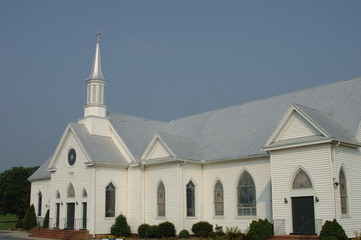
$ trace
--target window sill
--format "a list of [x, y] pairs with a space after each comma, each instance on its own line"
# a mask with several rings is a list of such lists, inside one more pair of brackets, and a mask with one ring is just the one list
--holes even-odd
[[154, 219], [157, 220], [166, 220], [168, 219], [164, 216], [158, 216]]
[[213, 216], [213, 219], [225, 219], [224, 216]]
[[352, 217], [348, 214], [342, 214], [341, 219], [349, 219]]
[[257, 216], [258, 215], [253, 215], [249, 216], [236, 216], [235, 219], [258, 219]]

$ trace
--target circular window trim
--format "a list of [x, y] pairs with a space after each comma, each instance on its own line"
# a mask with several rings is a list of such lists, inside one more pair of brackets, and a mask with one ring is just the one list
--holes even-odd
[[71, 148], [68, 153], [68, 162], [69, 166], [73, 166], [75, 164], [76, 160], [76, 152], [74, 148]]

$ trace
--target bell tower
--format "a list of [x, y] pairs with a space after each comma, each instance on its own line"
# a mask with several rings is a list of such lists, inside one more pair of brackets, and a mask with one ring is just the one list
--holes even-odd
[[84, 107], [84, 117], [77, 122], [85, 125], [89, 132], [93, 135], [106, 136], [110, 136], [109, 123], [107, 115], [107, 107], [104, 103], [104, 97], [106, 81], [103, 76], [101, 68], [100, 47], [99, 41], [100, 35], [99, 30], [96, 35], [96, 46], [91, 73], [89, 77], [86, 81], [87, 93], [87, 98], [86, 103]]
[[87, 101], [84, 107], [84, 117], [93, 116], [102, 117], [106, 117], [107, 113], [107, 108], [104, 102], [104, 96], [106, 80], [103, 76], [101, 68], [100, 45], [99, 41], [100, 35], [99, 30], [96, 35], [96, 47], [95, 52], [92, 69], [91, 73], [89, 77], [86, 81], [87, 87]]

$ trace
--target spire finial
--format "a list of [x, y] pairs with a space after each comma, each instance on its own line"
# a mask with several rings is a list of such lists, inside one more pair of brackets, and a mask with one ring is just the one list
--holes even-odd
[[98, 30], [96, 34], [96, 48], [93, 63], [92, 70], [89, 78], [87, 79], [90, 80], [90, 79], [97, 80], [105, 80], [102, 74], [101, 67], [100, 50], [99, 42], [100, 34], [101, 34], [99, 30]]
[[97, 29], [96, 36], [96, 42], [99, 43], [100, 39], [101, 32], [98, 30]]

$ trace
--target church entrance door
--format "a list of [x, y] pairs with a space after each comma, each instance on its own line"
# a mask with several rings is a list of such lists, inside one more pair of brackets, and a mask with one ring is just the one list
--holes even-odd
[[75, 203], [67, 203], [67, 227], [65, 228], [70, 229], [74, 229], [75, 210]]
[[310, 196], [306, 197], [293, 197], [292, 200], [292, 207], [293, 229], [293, 234], [296, 235], [315, 235], [315, 228], [314, 205], [314, 200], [313, 196]]
[[56, 222], [55, 227], [58, 228], [59, 228], [60, 214], [60, 203], [56, 203]]

